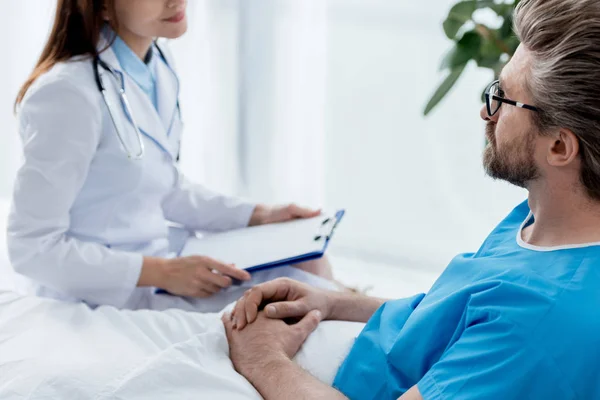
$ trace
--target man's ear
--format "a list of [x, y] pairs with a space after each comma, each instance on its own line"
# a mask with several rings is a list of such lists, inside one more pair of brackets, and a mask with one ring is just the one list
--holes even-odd
[[547, 160], [550, 165], [557, 167], [563, 167], [569, 165], [577, 159], [580, 153], [579, 140], [577, 136], [569, 129], [560, 129], [557, 136], [553, 137], [548, 149], [548, 153]]

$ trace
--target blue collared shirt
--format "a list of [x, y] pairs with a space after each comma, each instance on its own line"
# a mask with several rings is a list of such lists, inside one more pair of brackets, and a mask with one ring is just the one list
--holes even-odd
[[118, 35], [112, 45], [112, 48], [122, 68], [148, 96], [155, 108], [158, 110], [157, 87], [156, 81], [155, 60], [153, 47], [149, 50], [150, 52], [147, 63], [141, 60]]

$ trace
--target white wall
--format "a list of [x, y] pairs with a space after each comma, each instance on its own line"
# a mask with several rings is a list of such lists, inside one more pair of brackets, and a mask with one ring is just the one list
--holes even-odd
[[326, 195], [328, 204], [347, 207], [348, 215], [336, 238], [337, 249], [358, 254], [368, 258], [402, 264], [426, 265], [440, 270], [456, 253], [476, 250], [483, 239], [500, 219], [525, 196], [524, 191], [485, 178], [481, 163], [481, 154], [484, 144], [484, 126], [479, 117], [480, 95], [485, 85], [494, 78], [490, 72], [469, 68], [452, 93], [428, 119], [422, 118], [422, 111], [430, 95], [444, 76], [438, 72], [439, 61], [450, 45], [441, 27], [452, 0], [431, 0], [427, 2], [399, 2], [395, 0], [330, 0], [329, 19], [329, 67], [328, 71]]
[[189, 29], [184, 37], [168, 43], [174, 54], [181, 83], [181, 92], [180, 97], [185, 129], [182, 141], [181, 166], [190, 179], [204, 183], [214, 189], [227, 193], [239, 193], [242, 179], [239, 161], [239, 148], [241, 144], [238, 133], [239, 125], [238, 119], [239, 107], [238, 89], [239, 85], [239, 43], [239, 15], [238, 0], [191, 0], [188, 7]]
[[324, 0], [276, 0], [257, 2], [241, 0], [239, 4], [242, 17], [240, 35], [240, 69], [242, 78], [240, 96], [240, 136], [242, 140], [241, 163], [246, 193], [254, 199], [270, 202], [296, 202], [317, 206], [323, 204], [325, 197], [324, 171], [325, 149], [325, 110], [327, 61], [327, 8]]
[[40, 4], [36, 7], [32, 7], [27, 3], [32, 0], [19, 1], [9, 0], [0, 0], [0, 35], [3, 39], [0, 44], [0, 52], [3, 56], [0, 63], [0, 197], [8, 197], [12, 191], [12, 183], [14, 179], [14, 174], [20, 160], [19, 143], [16, 122], [13, 113], [13, 105], [19, 89], [32, 70], [48, 34], [55, 7], [55, 0], [33, 0]]

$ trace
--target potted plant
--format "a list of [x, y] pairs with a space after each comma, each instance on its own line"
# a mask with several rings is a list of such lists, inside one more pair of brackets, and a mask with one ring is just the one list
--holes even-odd
[[[447, 72], [447, 76], [434, 93], [425, 108], [424, 115], [428, 115], [450, 91], [464, 71], [469, 62], [474, 61], [478, 67], [492, 70], [496, 79], [504, 66], [517, 49], [519, 42], [513, 31], [513, 11], [520, 0], [513, 0], [500, 2], [491, 0], [463, 0], [453, 6], [443, 24], [443, 29], [447, 37], [453, 41], [453, 46], [443, 58], [440, 69]], [[490, 8], [499, 18], [500, 22], [499, 26], [493, 27], [476, 20], [477, 11]]]

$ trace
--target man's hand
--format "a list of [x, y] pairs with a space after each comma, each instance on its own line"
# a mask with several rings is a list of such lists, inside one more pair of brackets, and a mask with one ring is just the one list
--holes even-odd
[[256, 375], [263, 376], [272, 368], [276, 368], [277, 364], [281, 362], [288, 362], [294, 357], [308, 337], [317, 327], [322, 318], [321, 312], [315, 310], [308, 313], [297, 324], [289, 325], [281, 320], [268, 319], [263, 313], [259, 313], [254, 323], [242, 331], [234, 330], [230, 315], [224, 314], [222, 320], [226, 330], [230, 353], [230, 357], [236, 370], [253, 383]]
[[314, 210], [298, 206], [294, 204], [282, 206], [273, 206], [257, 205], [250, 219], [249, 226], [263, 225], [268, 224], [290, 221], [296, 219], [312, 218], [321, 215], [321, 210]]
[[333, 293], [323, 290], [286, 278], [280, 278], [254, 287], [245, 293], [243, 297], [238, 301], [231, 315], [233, 329], [241, 330], [255, 321], [261, 309], [266, 305], [264, 309], [265, 317], [273, 319], [300, 318], [305, 316], [314, 310], [318, 311], [322, 319], [330, 319], [333, 299]]

